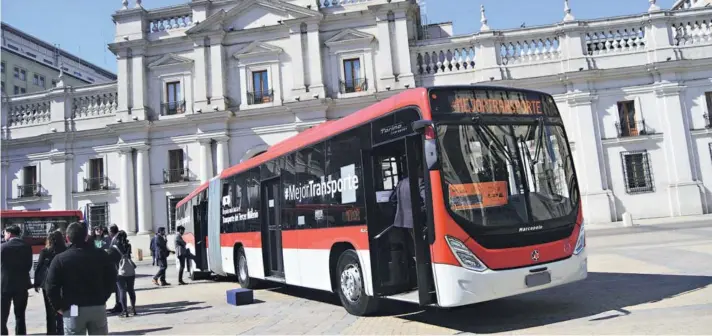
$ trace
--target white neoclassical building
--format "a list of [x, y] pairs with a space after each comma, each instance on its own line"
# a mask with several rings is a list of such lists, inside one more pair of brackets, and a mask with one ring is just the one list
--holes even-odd
[[712, 213], [712, 132], [709, 113], [712, 103], [712, 8], [705, 8], [707, 1], [681, 1], [671, 10], [660, 9], [653, 1], [640, 1], [640, 14], [580, 22], [566, 1], [561, 21], [544, 26], [492, 31], [484, 11], [472, 15], [483, 22], [479, 33], [453, 36], [451, 24], [422, 24], [419, 5], [411, 0], [195, 0], [181, 5], [150, 10], [126, 2], [113, 16], [117, 34], [109, 47], [118, 59], [118, 82], [77, 87], [60, 84], [49, 91], [6, 98], [2, 103], [2, 209], [84, 209], [93, 225], [115, 223], [130, 233], [146, 234], [161, 226], [173, 227], [172, 206], [195, 187], [226, 168], [259, 153], [310, 126], [345, 115], [408, 88], [419, 86], [482, 83], [538, 89], [553, 94], [565, 119], [575, 156], [587, 222], [619, 221], [626, 211], [636, 219]]

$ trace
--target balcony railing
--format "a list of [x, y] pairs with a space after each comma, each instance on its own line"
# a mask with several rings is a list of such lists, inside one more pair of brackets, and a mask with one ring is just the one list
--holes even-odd
[[189, 176], [189, 170], [186, 168], [180, 168], [178, 169], [171, 169], [163, 170], [164, 183], [176, 183], [190, 181]]
[[633, 123], [625, 122], [616, 122], [617, 138], [632, 137], [646, 135], [651, 135], [655, 132], [647, 126], [644, 120], [640, 120]]
[[712, 118], [711, 118], [709, 113], [707, 113], [703, 115], [703, 117], [705, 121], [705, 128], [708, 129], [712, 129]]
[[161, 115], [163, 116], [170, 115], [174, 115], [181, 114], [185, 113], [185, 105], [186, 105], [184, 100], [180, 100], [182, 101], [165, 102], [161, 104]]
[[42, 195], [41, 192], [42, 189], [40, 184], [26, 184], [22, 185], [18, 185], [18, 197], [21, 198], [34, 197], [38, 197]]
[[108, 177], [94, 177], [90, 178], [85, 178], [84, 181], [84, 191], [89, 191], [108, 190], [109, 188]]
[[274, 96], [273, 90], [265, 90], [262, 91], [247, 92], [248, 105], [254, 105], [273, 102]]
[[367, 79], [356, 78], [356, 79], [344, 81], [340, 81], [341, 93], [351, 93], [367, 91], [368, 88]]

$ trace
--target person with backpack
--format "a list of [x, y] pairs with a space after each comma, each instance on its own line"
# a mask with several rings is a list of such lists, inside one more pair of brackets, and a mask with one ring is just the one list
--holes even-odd
[[[59, 231], [53, 231], [48, 235], [45, 248], [40, 251], [37, 265], [35, 269], [34, 278], [34, 288], [37, 293], [43, 288], [48, 270], [51, 263], [55, 256], [63, 252], [67, 249], [64, 235]], [[44, 303], [46, 312], [46, 335], [64, 335], [63, 318], [51, 304], [46, 290], [43, 290]]]
[[[116, 236], [114, 243], [110, 249], [109, 253], [113, 260], [118, 260], [117, 281], [119, 300], [121, 304], [122, 310], [119, 317], [128, 317], [131, 315], [136, 315], [136, 296], [134, 287], [136, 275], [135, 271], [136, 267], [135, 263], [131, 260], [131, 245], [128, 240], [126, 232], [122, 230]], [[130, 309], [127, 303], [127, 294], [130, 298], [131, 304]]]

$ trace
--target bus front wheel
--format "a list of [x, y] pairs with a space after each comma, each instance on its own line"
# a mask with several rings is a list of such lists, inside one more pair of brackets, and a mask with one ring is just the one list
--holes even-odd
[[338, 259], [336, 270], [337, 289], [341, 302], [344, 307], [350, 314], [358, 316], [365, 316], [373, 313], [376, 311], [378, 304], [377, 298], [366, 295], [365, 290], [363, 274], [359, 261], [358, 256], [354, 250], [345, 250]]
[[235, 261], [236, 267], [236, 275], [239, 283], [242, 288], [250, 289], [254, 289], [257, 285], [257, 281], [249, 276], [249, 271], [246, 260], [244, 249], [240, 247], [237, 252], [237, 257]]

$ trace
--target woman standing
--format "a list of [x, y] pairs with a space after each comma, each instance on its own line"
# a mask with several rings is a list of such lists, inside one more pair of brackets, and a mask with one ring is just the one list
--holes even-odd
[[[134, 287], [135, 281], [135, 265], [131, 258], [131, 245], [127, 239], [127, 235], [125, 231], [120, 231], [116, 237], [115, 244], [108, 250], [114, 260], [118, 260], [118, 271], [117, 282], [119, 290], [119, 300], [122, 307], [122, 311], [119, 317], [128, 317], [130, 314], [136, 316], [135, 306], [136, 302], [136, 296]], [[127, 293], [131, 301], [131, 307], [127, 307]]]
[[[45, 248], [39, 253], [38, 263], [35, 269], [34, 280], [34, 290], [39, 293], [40, 289], [43, 287], [49, 266], [56, 255], [65, 251], [66, 249], [65, 236], [59, 231], [53, 231], [48, 235]], [[46, 312], [46, 331], [47, 335], [64, 335], [63, 318], [51, 304], [48, 299], [46, 291], [43, 290], [44, 303]]]

